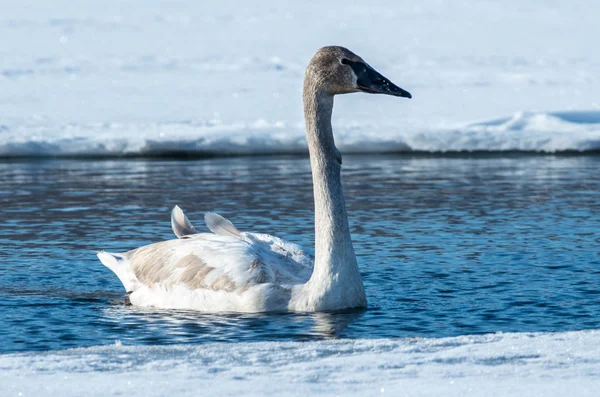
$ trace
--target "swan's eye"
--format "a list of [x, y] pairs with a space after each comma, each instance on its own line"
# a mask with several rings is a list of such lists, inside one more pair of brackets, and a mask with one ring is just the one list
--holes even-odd
[[340, 61], [341, 64], [347, 65], [349, 64], [349, 60], [345, 58], [342, 58]]

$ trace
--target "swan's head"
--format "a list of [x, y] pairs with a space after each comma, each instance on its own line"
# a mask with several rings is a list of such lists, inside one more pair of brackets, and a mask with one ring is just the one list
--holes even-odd
[[306, 75], [306, 83], [316, 84], [318, 89], [323, 89], [327, 94], [332, 95], [359, 92], [382, 94], [411, 98], [411, 93], [397, 86], [375, 70], [360, 57], [344, 47], [336, 46], [327, 46], [318, 50], [312, 58], [307, 68]]

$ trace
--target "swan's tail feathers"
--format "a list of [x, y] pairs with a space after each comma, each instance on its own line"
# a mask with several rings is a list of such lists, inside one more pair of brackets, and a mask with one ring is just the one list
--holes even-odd
[[241, 232], [227, 219], [216, 213], [209, 212], [205, 214], [205, 221], [207, 226], [214, 234], [239, 238], [241, 238]]
[[186, 216], [179, 206], [176, 205], [173, 209], [171, 213], [171, 223], [172, 229], [175, 234], [178, 238], [181, 238], [189, 235], [198, 234], [198, 232], [191, 223]]
[[115, 273], [125, 288], [126, 292], [133, 292], [141, 287], [141, 285], [134, 273], [128, 260], [123, 254], [112, 253], [101, 251], [96, 254], [101, 262], [108, 268]]

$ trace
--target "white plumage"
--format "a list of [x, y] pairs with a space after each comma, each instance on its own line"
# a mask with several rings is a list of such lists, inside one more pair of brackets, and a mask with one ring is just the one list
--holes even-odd
[[306, 283], [312, 274], [314, 259], [299, 246], [270, 235], [240, 232], [230, 221], [215, 213], [206, 213], [205, 219], [210, 230], [214, 233], [198, 233], [177, 205], [172, 212], [171, 220], [173, 231], [180, 238], [149, 245], [122, 254], [103, 252], [98, 253], [99, 259], [118, 276], [128, 293], [132, 304], [140, 306], [217, 311], [254, 312], [261, 311], [287, 311], [293, 287]]

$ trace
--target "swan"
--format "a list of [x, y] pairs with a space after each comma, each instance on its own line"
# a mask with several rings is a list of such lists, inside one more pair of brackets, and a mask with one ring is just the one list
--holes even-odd
[[199, 233], [177, 205], [172, 211], [171, 218], [172, 229], [178, 238], [149, 245], [124, 253], [112, 253], [101, 251], [97, 255], [102, 263], [116, 274], [127, 292], [127, 299], [132, 305], [173, 309], [189, 309], [207, 312], [256, 312], [279, 311], [314, 312], [366, 307], [367, 301], [351, 239], [341, 181], [342, 157], [334, 142], [331, 120], [334, 95], [358, 92], [374, 93], [411, 98], [411, 94], [391, 82], [375, 70], [360, 57], [344, 47], [328, 46], [318, 50], [311, 59], [306, 70], [303, 89], [303, 99], [307, 138], [313, 181], [315, 213], [315, 242], [314, 259], [299, 246], [270, 235], [239, 231], [229, 220], [215, 213], [205, 214], [205, 224], [212, 233]]

